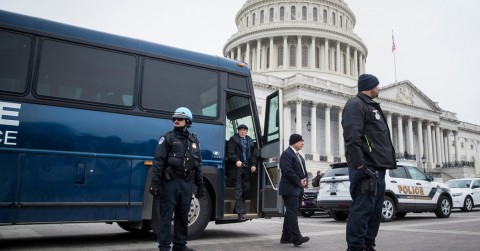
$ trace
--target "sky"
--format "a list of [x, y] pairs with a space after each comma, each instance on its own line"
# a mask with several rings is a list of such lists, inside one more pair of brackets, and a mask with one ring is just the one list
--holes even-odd
[[[475, 60], [480, 58], [480, 28], [476, 27], [478, 22], [476, 15], [480, 7], [480, 0], [344, 0], [356, 16], [354, 32], [361, 37], [368, 49], [366, 71], [377, 76], [383, 86], [399, 81], [408, 80], [443, 109], [455, 113], [460, 121], [480, 125], [480, 113], [474, 101], [480, 96], [480, 68]], [[246, 0], [70, 0], [0, 0], [0, 9], [29, 15], [102, 31], [141, 39], [172, 46], [214, 55], [223, 56], [223, 47], [230, 36], [237, 32], [235, 16]], [[396, 51], [392, 53], [392, 30], [394, 35]]]

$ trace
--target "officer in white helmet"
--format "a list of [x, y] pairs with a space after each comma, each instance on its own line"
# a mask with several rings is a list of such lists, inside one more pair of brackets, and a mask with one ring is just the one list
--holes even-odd
[[160, 224], [158, 232], [159, 251], [170, 250], [171, 240], [171, 228], [172, 216], [174, 213], [174, 223], [173, 246], [173, 251], [184, 251], [195, 250], [186, 246], [186, 242], [188, 231], [188, 214], [192, 197], [193, 189], [193, 181], [198, 187], [196, 198], [202, 198], [205, 193], [205, 189], [201, 169], [202, 162], [199, 141], [195, 134], [188, 131], [192, 123], [192, 114], [190, 110], [184, 107], [180, 107], [174, 113], [172, 117], [174, 128], [173, 130], [160, 137], [155, 153], [154, 160], [154, 175], [152, 179], [152, 184], [149, 192], [160, 200]]

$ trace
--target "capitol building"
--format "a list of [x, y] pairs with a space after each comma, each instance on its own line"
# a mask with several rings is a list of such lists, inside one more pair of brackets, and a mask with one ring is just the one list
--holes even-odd
[[[278, 90], [283, 91], [283, 132], [284, 146], [288, 145], [289, 134], [296, 133], [303, 135], [306, 143], [302, 151], [306, 159], [309, 172], [314, 173], [318, 170], [325, 171], [331, 163], [345, 161], [341, 116], [344, 105], [349, 98], [357, 94], [357, 77], [366, 72], [366, 61], [368, 54], [368, 47], [355, 32], [356, 17], [344, 0], [247, 0], [234, 17], [238, 31], [229, 38], [223, 49], [224, 56], [231, 59], [246, 62], [251, 69], [260, 119], [263, 121], [265, 100], [268, 95]], [[381, 84], [381, 91], [377, 100], [385, 113], [398, 159], [415, 162], [419, 168], [425, 167], [434, 177], [446, 180], [454, 178], [480, 176], [480, 126], [458, 120], [455, 112], [443, 110], [438, 103], [430, 99], [427, 93], [417, 88], [414, 83], [406, 80], [388, 84]]]

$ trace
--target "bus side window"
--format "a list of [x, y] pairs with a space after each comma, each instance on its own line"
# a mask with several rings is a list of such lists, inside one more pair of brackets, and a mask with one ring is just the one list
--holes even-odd
[[0, 91], [6, 91], [10, 92], [21, 93], [26, 90], [26, 83], [28, 68], [30, 57], [31, 40], [30, 37], [18, 34], [8, 32], [0, 31]]

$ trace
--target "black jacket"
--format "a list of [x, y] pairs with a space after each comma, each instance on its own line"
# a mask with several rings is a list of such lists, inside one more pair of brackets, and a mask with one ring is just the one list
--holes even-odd
[[[303, 158], [301, 158], [302, 164], [294, 151], [290, 146], [281, 154], [280, 161], [280, 167], [282, 176], [279, 185], [279, 195], [286, 196], [298, 196], [303, 195], [305, 189], [300, 186], [300, 181], [305, 178], [307, 178], [306, 174], [307, 174], [305, 162]], [[303, 170], [301, 169], [303, 164]]]
[[355, 97], [350, 98], [345, 105], [342, 115], [342, 123], [346, 152], [346, 159], [349, 166], [358, 166], [366, 164], [375, 167], [388, 169], [392, 169], [396, 168], [395, 151], [393, 147], [387, 122], [379, 104], [367, 96], [362, 93], [358, 93]]
[[[239, 160], [243, 162], [242, 159], [242, 147], [240, 141], [240, 137], [237, 133], [230, 138], [228, 142], [228, 146], [227, 153], [229, 164], [229, 169], [231, 169], [235, 168], [236, 162]], [[247, 143], [249, 146], [249, 153], [247, 158], [249, 167], [243, 167], [246, 169], [250, 169], [251, 166], [257, 166], [257, 158], [256, 154], [255, 147], [253, 140], [247, 135], [246, 137]]]
[[175, 174], [182, 176], [187, 173], [193, 172], [196, 185], [203, 184], [203, 179], [201, 169], [202, 162], [200, 146], [198, 139], [195, 134], [191, 134], [188, 130], [183, 131], [176, 130], [168, 132], [160, 138], [154, 156], [154, 171], [156, 175], [158, 175], [160, 180], [164, 173], [164, 169], [170, 166]]

